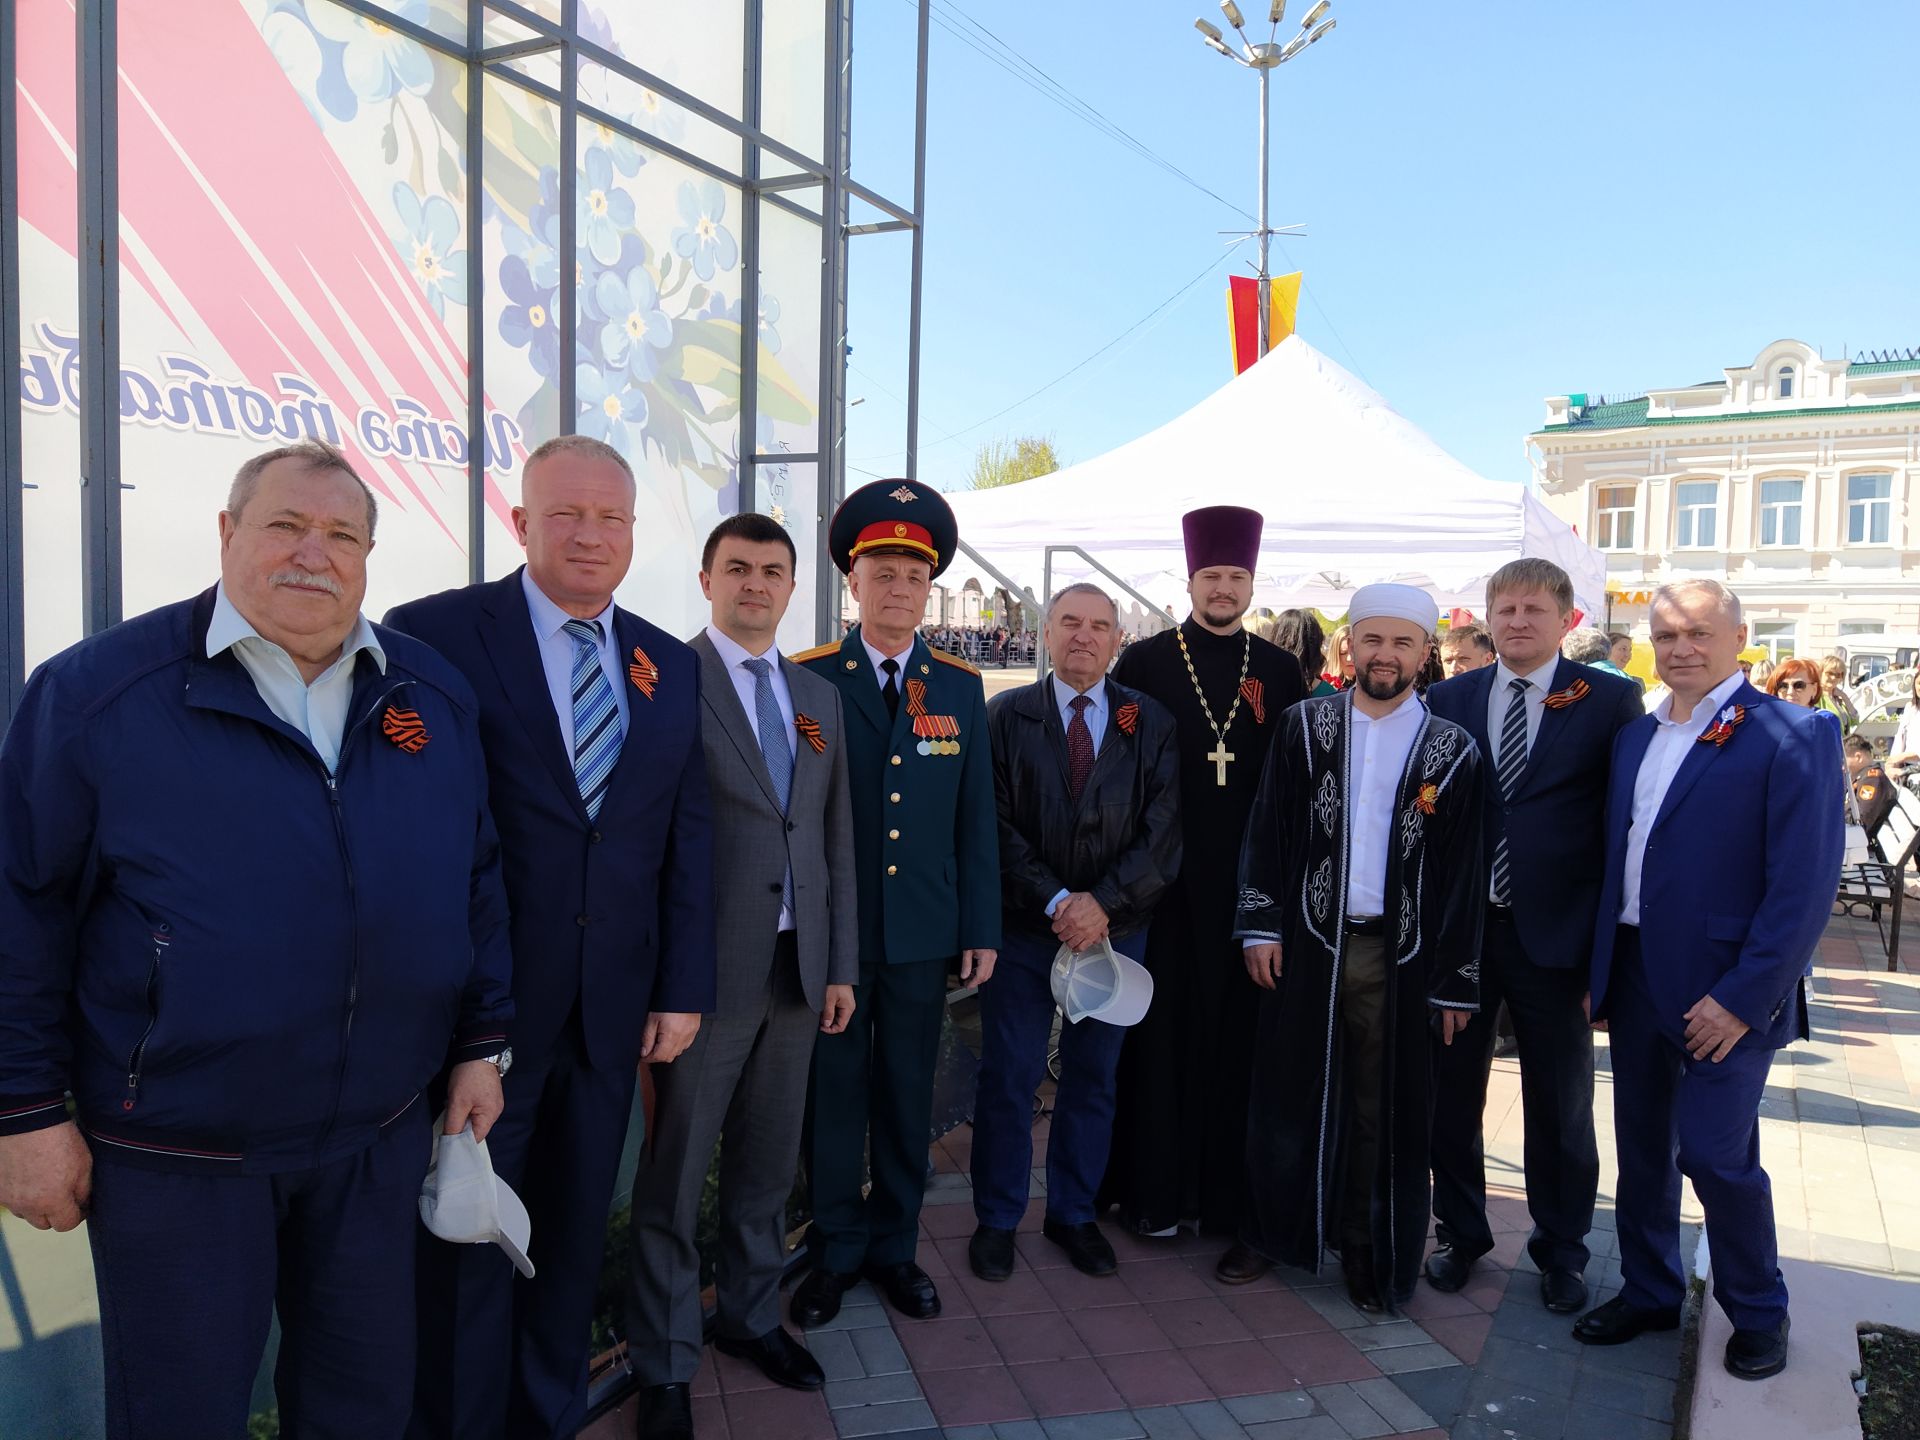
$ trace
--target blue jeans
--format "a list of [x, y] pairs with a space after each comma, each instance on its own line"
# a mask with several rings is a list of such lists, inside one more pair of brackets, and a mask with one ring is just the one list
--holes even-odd
[[[1007, 931], [992, 979], [980, 989], [983, 1047], [976, 1092], [971, 1170], [977, 1220], [984, 1226], [1012, 1230], [1025, 1215], [1033, 1160], [1032, 1099], [1044, 1075], [1050, 1029], [1055, 1012], [1049, 976], [1059, 941]], [[1056, 1221], [1073, 1225], [1095, 1219], [1094, 1197], [1107, 1167], [1115, 1105], [1115, 1077], [1125, 1029], [1087, 1018], [1060, 1028], [1061, 1074], [1055, 1099], [1047, 1159], [1047, 1215]], [[1137, 960], [1145, 953], [1146, 931], [1113, 942], [1114, 950]]]

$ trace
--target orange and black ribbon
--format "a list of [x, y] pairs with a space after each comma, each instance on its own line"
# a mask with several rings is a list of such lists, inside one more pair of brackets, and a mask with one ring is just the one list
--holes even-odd
[[649, 700], [654, 699], [656, 686], [659, 680], [659, 670], [641, 647], [635, 646], [632, 652], [633, 661], [628, 668], [630, 682]]
[[404, 753], [415, 754], [425, 747], [431, 739], [418, 712], [389, 704], [384, 713], [381, 724], [383, 734]]
[[826, 746], [820, 723], [811, 717], [796, 711], [795, 724], [797, 732], [811, 747], [816, 754], [824, 753]]
[[1556, 710], [1566, 708], [1584, 699], [1590, 692], [1590, 686], [1583, 679], [1575, 679], [1569, 686], [1562, 690], [1547, 695], [1542, 703], [1547, 707]]
[[1117, 709], [1115, 713], [1115, 722], [1124, 733], [1131, 735], [1136, 731], [1139, 712], [1138, 703], [1128, 702]]
[[1736, 727], [1743, 723], [1746, 716], [1745, 706], [1736, 704], [1727, 707], [1699, 737], [1696, 743], [1711, 743], [1718, 747], [1723, 746], [1732, 736]]
[[1258, 678], [1248, 677], [1241, 683], [1240, 694], [1245, 698], [1252, 709], [1257, 724], [1265, 724], [1264, 698], [1264, 685]]
[[1415, 807], [1423, 814], [1431, 816], [1435, 813], [1439, 790], [1439, 786], [1433, 782], [1421, 785], [1415, 799]]
[[955, 739], [960, 733], [957, 719], [951, 716], [929, 715], [925, 706], [926, 684], [917, 678], [906, 681], [906, 700], [914, 734], [921, 739]]

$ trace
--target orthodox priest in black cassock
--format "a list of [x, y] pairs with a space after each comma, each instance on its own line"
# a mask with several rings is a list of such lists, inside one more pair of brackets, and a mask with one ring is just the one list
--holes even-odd
[[[1430, 1213], [1430, 1048], [1450, 1037], [1478, 1007], [1480, 934], [1486, 886], [1480, 841], [1482, 776], [1478, 750], [1465, 730], [1430, 714], [1411, 686], [1438, 618], [1432, 599], [1413, 587], [1379, 584], [1356, 591], [1351, 611], [1357, 686], [1339, 695], [1308, 700], [1284, 716], [1253, 808], [1241, 862], [1237, 930], [1253, 970], [1278, 941], [1280, 966], [1260, 1004], [1247, 1144], [1249, 1207], [1242, 1238], [1267, 1258], [1318, 1272], [1326, 1249], [1339, 1251], [1352, 1299], [1365, 1310], [1402, 1302], [1411, 1295], [1422, 1263]], [[1383, 716], [1356, 708], [1360, 694], [1374, 702], [1400, 701]]]
[[[1145, 962], [1155, 978], [1155, 999], [1145, 1019], [1128, 1032], [1120, 1066], [1112, 1154], [1101, 1199], [1119, 1206], [1122, 1222], [1140, 1233], [1162, 1232], [1186, 1221], [1233, 1238], [1239, 1231], [1243, 1207], [1246, 1110], [1259, 992], [1248, 977], [1232, 932], [1240, 846], [1269, 743], [1283, 713], [1305, 696], [1299, 665], [1292, 656], [1241, 628], [1250, 603], [1263, 523], [1258, 511], [1221, 505], [1183, 516], [1193, 614], [1176, 629], [1130, 644], [1112, 673], [1116, 682], [1147, 693], [1174, 713], [1178, 728], [1184, 860], [1177, 883], [1162, 898], [1150, 932]], [[1251, 1280], [1268, 1267], [1248, 1254], [1253, 1272], [1222, 1277]]]

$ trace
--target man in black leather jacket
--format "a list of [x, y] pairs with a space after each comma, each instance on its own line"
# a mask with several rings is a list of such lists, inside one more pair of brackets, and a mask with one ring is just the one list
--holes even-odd
[[[1105, 937], [1118, 952], [1139, 960], [1154, 907], [1178, 873], [1181, 854], [1174, 719], [1157, 701], [1106, 678], [1119, 638], [1117, 605], [1097, 586], [1077, 583], [1058, 592], [1049, 605], [1044, 638], [1055, 669], [1035, 684], [998, 694], [988, 705], [1003, 878], [1003, 943], [994, 983], [981, 991], [983, 1051], [976, 1092], [972, 1173], [978, 1227], [968, 1249], [971, 1267], [984, 1280], [1005, 1280], [1012, 1272], [1015, 1229], [1026, 1212], [1032, 1159], [1032, 1098], [1043, 1074], [1055, 1005], [1049, 975], [1058, 947], [1088, 948]], [[1094, 1199], [1108, 1160], [1122, 1028], [1091, 1017], [1061, 1025], [1059, 1082], [1048, 1149], [1045, 1233], [1087, 1275], [1111, 1275], [1117, 1267], [1114, 1252], [1094, 1222]]]

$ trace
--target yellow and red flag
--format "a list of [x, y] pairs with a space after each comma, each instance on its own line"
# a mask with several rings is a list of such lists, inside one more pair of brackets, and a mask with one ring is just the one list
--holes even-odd
[[[1232, 276], [1229, 281], [1228, 304], [1231, 346], [1235, 373], [1242, 373], [1259, 358], [1258, 331], [1258, 281], [1252, 277]], [[1270, 278], [1269, 349], [1294, 333], [1302, 275], [1302, 271]]]

